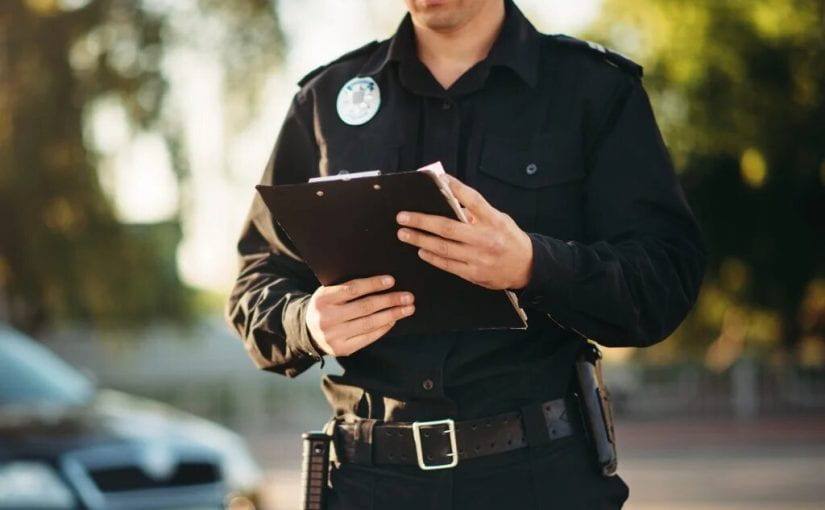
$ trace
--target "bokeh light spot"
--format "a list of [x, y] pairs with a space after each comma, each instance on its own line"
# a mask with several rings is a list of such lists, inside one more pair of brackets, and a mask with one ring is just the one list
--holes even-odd
[[45, 15], [51, 15], [59, 12], [60, 8], [56, 0], [25, 0], [25, 5], [31, 10], [38, 14]]
[[81, 215], [80, 211], [73, 207], [67, 199], [61, 197], [52, 201], [44, 210], [44, 222], [47, 227], [55, 231], [67, 234], [75, 230], [81, 220]]
[[740, 163], [740, 171], [744, 182], [748, 185], [754, 188], [759, 188], [764, 184], [767, 174], [767, 165], [764, 157], [760, 151], [754, 148], [748, 148], [743, 152]]

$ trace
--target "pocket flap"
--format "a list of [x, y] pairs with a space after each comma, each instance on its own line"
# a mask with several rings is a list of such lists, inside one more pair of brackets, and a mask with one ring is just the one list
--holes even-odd
[[559, 145], [555, 137], [547, 135], [537, 135], [530, 141], [514, 139], [490, 135], [486, 135], [484, 141], [479, 167], [480, 172], [508, 183], [524, 188], [533, 189], [580, 179], [585, 175], [575, 151], [564, 150]]

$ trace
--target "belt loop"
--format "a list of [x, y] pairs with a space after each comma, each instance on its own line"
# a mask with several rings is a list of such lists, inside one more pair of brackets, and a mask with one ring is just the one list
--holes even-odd
[[356, 447], [354, 453], [355, 461], [362, 464], [371, 466], [374, 465], [373, 454], [373, 430], [375, 425], [378, 420], [370, 419], [361, 419], [355, 422], [355, 434]]
[[521, 407], [521, 412], [527, 443], [529, 448], [533, 448], [539, 446], [550, 443], [551, 439], [549, 434], [546, 420], [541, 405], [533, 404]]
[[383, 420], [385, 412], [383, 395], [366, 390], [364, 392], [364, 396], [366, 400], [367, 408], [367, 412], [366, 417], [372, 419]]
[[331, 437], [330, 457], [329, 460], [331, 465], [339, 467], [343, 459], [343, 454], [337, 432], [337, 428], [339, 421], [338, 417], [332, 416], [325, 424], [322, 430], [323, 432]]

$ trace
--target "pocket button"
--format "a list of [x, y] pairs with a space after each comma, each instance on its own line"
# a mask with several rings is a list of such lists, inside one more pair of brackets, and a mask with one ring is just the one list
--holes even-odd
[[538, 167], [535, 163], [531, 163], [527, 165], [526, 169], [526, 173], [529, 175], [533, 175], [538, 171]]

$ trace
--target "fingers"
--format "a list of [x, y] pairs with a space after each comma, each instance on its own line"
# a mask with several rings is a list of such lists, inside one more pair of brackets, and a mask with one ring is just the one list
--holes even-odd
[[462, 206], [469, 210], [475, 216], [479, 218], [490, 218], [496, 211], [478, 191], [450, 175], [444, 173], [444, 178], [447, 179], [450, 188]]
[[442, 257], [464, 261], [468, 261], [476, 257], [477, 250], [468, 244], [458, 243], [442, 237], [429, 235], [415, 230], [403, 228], [398, 231], [398, 238], [402, 241], [434, 253]]
[[377, 312], [370, 315], [345, 322], [334, 327], [328, 334], [332, 337], [350, 339], [378, 329], [390, 323], [396, 322], [401, 319], [409, 316], [413, 314], [415, 309], [414, 305], [406, 305], [399, 307], [395, 307]]
[[467, 218], [467, 223], [451, 219], [443, 216], [404, 211], [399, 212], [396, 219], [399, 224], [426, 231], [448, 239], [474, 245], [482, 241], [479, 237], [479, 231], [473, 227], [480, 222], [496, 225], [500, 223], [502, 213], [489, 204], [479, 192], [451, 176], [444, 176], [462, 206], [462, 210]]
[[467, 208], [463, 207], [461, 207], [461, 209], [468, 223], [472, 225], [477, 223], [477, 219]]
[[471, 265], [462, 261], [443, 257], [430, 251], [423, 249], [419, 249], [418, 254], [421, 259], [438, 268], [456, 275], [464, 279], [473, 283], [477, 283], [473, 277], [474, 275]]
[[[392, 293], [367, 296], [341, 305], [329, 304], [318, 305], [316, 297], [311, 298], [306, 318], [307, 326], [314, 341], [323, 352], [335, 356], [348, 356], [383, 336], [399, 320], [414, 314], [415, 308], [413, 304], [414, 296], [408, 292], [396, 292]], [[344, 316], [350, 316], [355, 318], [348, 320]]]
[[326, 287], [322, 296], [319, 296], [319, 302], [326, 304], [339, 304], [354, 300], [366, 295], [376, 293], [392, 287], [395, 282], [391, 275], [380, 275], [372, 277], [360, 279], [355, 279], [339, 285]]
[[472, 227], [468, 224], [441, 216], [405, 211], [400, 211], [397, 216], [397, 222], [402, 225], [433, 233], [441, 237], [465, 243], [472, 244], [477, 241], [477, 235]]
[[344, 357], [358, 351], [373, 343], [385, 335], [395, 324], [395, 322], [391, 322], [372, 331], [355, 336], [351, 338], [345, 343], [345, 347], [347, 354], [342, 354]]
[[393, 292], [368, 296], [340, 305], [338, 311], [341, 322], [368, 316], [378, 311], [393, 307], [412, 304], [414, 300], [413, 294], [408, 292]]
[[414, 313], [414, 296], [408, 292], [382, 292], [396, 284], [390, 275], [380, 275], [374, 277], [352, 280], [340, 285], [327, 287], [320, 287], [312, 297], [306, 317], [306, 322], [313, 339], [320, 349], [327, 354], [338, 356], [348, 356], [378, 339], [391, 329], [397, 321]]

